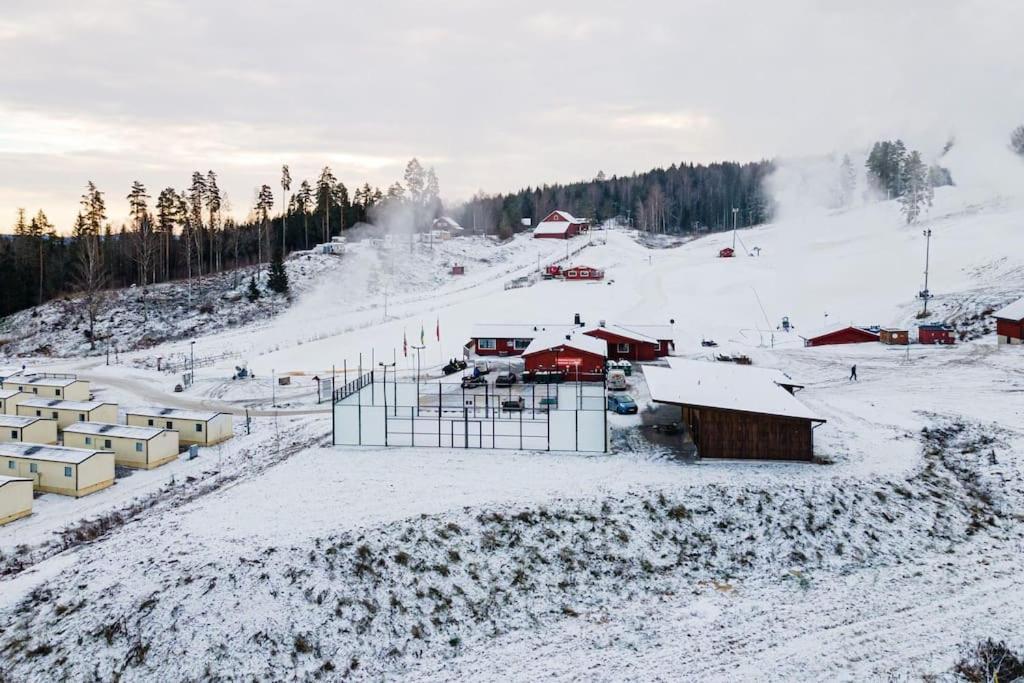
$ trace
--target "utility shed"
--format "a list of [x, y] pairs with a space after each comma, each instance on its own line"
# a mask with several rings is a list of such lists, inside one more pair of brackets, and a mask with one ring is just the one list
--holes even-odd
[[90, 397], [90, 386], [88, 381], [78, 379], [72, 375], [30, 374], [21, 374], [6, 378], [3, 382], [3, 388], [23, 392], [44, 398], [52, 398], [79, 401], [88, 401]]
[[1024, 344], [1024, 297], [991, 314], [996, 320], [997, 339], [999, 344], [1010, 344], [1015, 345]]
[[809, 336], [803, 337], [805, 341], [805, 346], [817, 346], [875, 342], [879, 342], [879, 334], [867, 328], [851, 325], [843, 325], [836, 327], [830, 328], [814, 333]]
[[21, 416], [32, 416], [55, 420], [59, 431], [76, 422], [95, 421], [113, 423], [117, 421], [117, 413], [118, 409], [116, 404], [93, 401], [73, 401], [53, 399], [30, 399], [20, 403], [17, 407], [17, 414]]
[[680, 406], [682, 418], [701, 457], [714, 458], [811, 461], [813, 457], [813, 428], [826, 421], [817, 416], [793, 396], [787, 388], [776, 381], [778, 371], [769, 371], [727, 364], [675, 359], [671, 368], [645, 367], [644, 374], [654, 402]]
[[4, 475], [30, 478], [36, 491], [79, 497], [87, 495], [110, 486], [114, 481], [115, 458], [113, 452], [96, 449], [81, 449], [58, 446], [15, 443], [0, 443], [0, 470]]
[[891, 345], [909, 345], [909, 332], [907, 329], [895, 328], [881, 328], [879, 335], [879, 340], [882, 344]]
[[24, 442], [40, 444], [57, 444], [57, 423], [53, 420], [36, 417], [31, 417], [7, 415], [0, 415], [0, 442]]
[[232, 416], [228, 413], [169, 408], [150, 407], [126, 411], [126, 424], [133, 426], [155, 427], [178, 431], [180, 444], [207, 446], [223, 442], [233, 436], [233, 427]]
[[32, 479], [0, 475], [0, 526], [29, 515], [32, 511], [33, 493]]
[[134, 468], [151, 469], [177, 459], [180, 452], [179, 445], [179, 435], [177, 431], [157, 427], [120, 425], [94, 422], [75, 423], [63, 431], [64, 445], [81, 448], [101, 448], [114, 451], [116, 464]]
[[17, 415], [16, 408], [20, 402], [33, 398], [33, 395], [13, 389], [0, 389], [0, 414]]

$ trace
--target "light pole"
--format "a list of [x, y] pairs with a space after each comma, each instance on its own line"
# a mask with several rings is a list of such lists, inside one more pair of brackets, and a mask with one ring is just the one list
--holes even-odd
[[387, 369], [390, 367], [395, 367], [396, 362], [389, 363], [379, 362], [377, 363], [383, 370], [384, 375], [383, 378], [383, 383], [384, 407], [385, 411], [384, 416], [385, 417], [384, 424], [384, 434], [385, 446], [388, 446], [387, 415], [387, 401], [386, 378]]
[[196, 341], [194, 338], [190, 343], [190, 372], [189, 387], [194, 383], [194, 350]]
[[922, 317], [927, 317], [927, 307], [930, 294], [928, 286], [930, 253], [930, 238], [932, 235], [932, 229], [925, 229], [922, 234], [926, 237], [926, 260], [924, 274], [925, 277], [924, 288], [920, 295], [924, 302]]
[[417, 416], [419, 412], [420, 396], [420, 377], [421, 359], [420, 354], [423, 349], [425, 349], [425, 345], [410, 345], [416, 352], [417, 363], [416, 370], [416, 381], [417, 403]]
[[735, 252], [736, 241], [737, 219], [739, 209], [735, 207], [732, 208], [733, 222], [733, 238], [732, 247]]
[[276, 384], [275, 371], [276, 370], [272, 369], [272, 407], [276, 408]]

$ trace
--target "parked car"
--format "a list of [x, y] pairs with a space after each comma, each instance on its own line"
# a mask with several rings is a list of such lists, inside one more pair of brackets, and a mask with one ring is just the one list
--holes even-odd
[[483, 376], [473, 375], [462, 377], [461, 385], [463, 389], [470, 389], [487, 385], [487, 380]]
[[501, 409], [507, 411], [523, 411], [525, 403], [523, 397], [520, 396], [513, 399], [503, 400], [501, 403]]
[[607, 373], [606, 384], [608, 389], [616, 391], [625, 390], [629, 387], [628, 386], [625, 373], [621, 370], [615, 369], [616, 370], [611, 370]]
[[495, 387], [508, 387], [517, 383], [517, 376], [513, 373], [503, 373], [498, 375], [495, 381]]
[[626, 394], [611, 394], [607, 396], [607, 409], [619, 414], [634, 414], [638, 413], [638, 407], [632, 397]]

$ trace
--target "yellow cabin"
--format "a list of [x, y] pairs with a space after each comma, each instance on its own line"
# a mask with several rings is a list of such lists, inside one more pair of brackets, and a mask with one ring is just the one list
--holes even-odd
[[225, 441], [233, 436], [233, 427], [232, 416], [227, 413], [187, 410], [171, 408], [145, 408], [126, 411], [126, 421], [128, 425], [160, 428], [178, 431], [179, 441], [182, 445], [192, 445], [209, 446]]
[[33, 398], [33, 395], [22, 392], [15, 389], [0, 389], [0, 414], [17, 415], [16, 408], [21, 401]]
[[66, 401], [54, 399], [30, 399], [20, 403], [17, 407], [17, 416], [40, 417], [57, 421], [57, 430], [62, 430], [73, 423], [92, 421], [98, 422], [117, 423], [117, 404], [94, 401]]
[[73, 375], [47, 374], [25, 374], [12, 376], [5, 379], [2, 384], [3, 389], [26, 393], [41, 398], [48, 398], [77, 401], [90, 401], [90, 386], [88, 381], [78, 379]]
[[0, 442], [24, 442], [40, 444], [57, 444], [57, 424], [55, 420], [38, 417], [30, 417], [7, 415], [0, 414]]
[[33, 499], [33, 488], [32, 479], [0, 475], [0, 526], [31, 514]]
[[55, 446], [6, 442], [0, 444], [0, 471], [3, 475], [30, 479], [35, 490], [46, 493], [53, 493], [76, 497], [81, 497], [113, 485], [115, 473], [115, 459], [114, 452], [96, 449], [80, 449]]
[[121, 425], [92, 422], [80, 422], [69, 426], [63, 430], [63, 442], [65, 446], [79, 448], [99, 448], [114, 451], [116, 464], [136, 468], [151, 469], [177, 459], [180, 453], [178, 432], [162, 428]]

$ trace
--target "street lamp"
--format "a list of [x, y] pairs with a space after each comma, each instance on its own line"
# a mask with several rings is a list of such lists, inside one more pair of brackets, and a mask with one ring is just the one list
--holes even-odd
[[734, 229], [733, 234], [733, 238], [732, 247], [735, 252], [736, 241], [737, 219], [739, 209], [733, 206], [732, 210]]
[[194, 338], [190, 343], [190, 374], [189, 387], [194, 383], [194, 350], [196, 341]]
[[932, 235], [932, 229], [925, 229], [922, 233], [926, 238], [926, 260], [924, 273], [925, 277], [924, 288], [920, 295], [924, 302], [924, 305], [921, 317], [927, 317], [927, 306], [930, 295], [928, 284], [929, 274], [930, 246], [930, 238]]
[[416, 372], [416, 382], [417, 404], [417, 415], [419, 414], [420, 394], [420, 375], [421, 361], [420, 354], [423, 349], [425, 349], [425, 345], [410, 345], [416, 352], [417, 363]]

